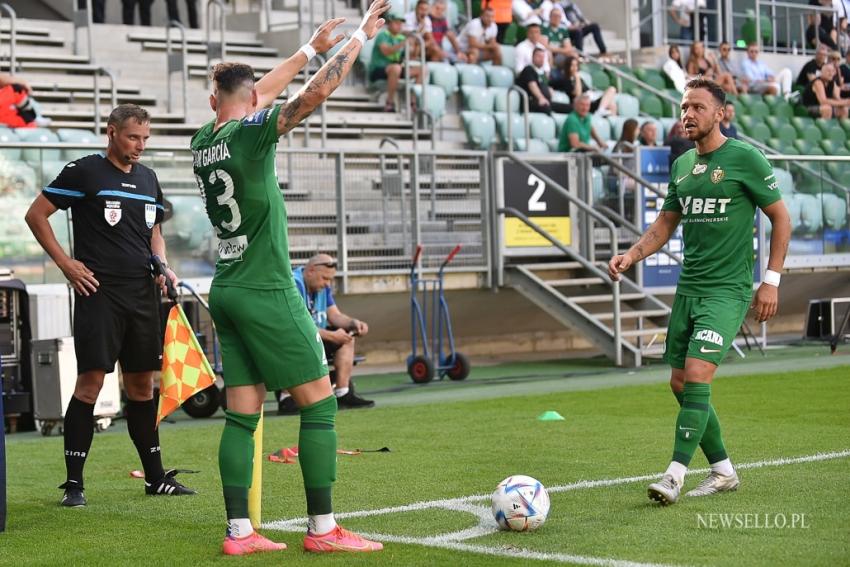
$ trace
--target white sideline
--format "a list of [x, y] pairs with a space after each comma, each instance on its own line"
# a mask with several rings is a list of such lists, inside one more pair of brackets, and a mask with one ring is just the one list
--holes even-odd
[[[556, 553], [546, 553], [510, 547], [490, 547], [463, 543], [460, 541], [482, 536], [498, 531], [489, 508], [474, 503], [490, 500], [490, 494], [447, 499], [422, 501], [406, 505], [378, 509], [339, 513], [334, 516], [339, 519], [373, 516], [421, 510], [431, 508], [440, 508], [473, 514], [479, 518], [479, 525], [457, 532], [425, 537], [413, 537], [384, 534], [362, 534], [367, 537], [381, 541], [417, 545], [506, 557], [614, 567], [658, 566], [659, 564], [643, 563], [613, 559]], [[776, 466], [781, 466], [838, 459], [850, 457], [850, 449], [798, 457], [781, 458], [737, 464], [735, 468], [742, 470]], [[592, 488], [613, 486], [657, 479], [660, 473], [646, 475], [596, 480], [585, 480], [547, 488], [548, 492], [553, 493]], [[287, 519], [263, 523], [262, 528], [283, 531], [304, 531], [306, 524], [306, 518]], [[709, 468], [688, 470], [687, 475], [708, 473]]]

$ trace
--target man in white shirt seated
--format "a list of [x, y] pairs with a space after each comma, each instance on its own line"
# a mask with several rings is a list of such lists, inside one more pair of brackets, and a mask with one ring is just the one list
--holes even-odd
[[550, 66], [547, 47], [542, 40], [542, 34], [540, 25], [536, 24], [532, 24], [527, 27], [527, 32], [526, 39], [516, 45], [515, 56], [515, 72], [519, 75], [527, 66], [532, 64], [533, 53], [535, 49], [543, 49], [547, 54], [543, 63], [543, 70], [548, 77], [550, 70]]
[[458, 39], [461, 49], [466, 53], [470, 65], [486, 61], [492, 61], [494, 65], [501, 65], [502, 56], [501, 48], [496, 39], [498, 29], [495, 20], [494, 10], [489, 7], [482, 11], [480, 17], [470, 20], [462, 30]]
[[[403, 33], [410, 35], [418, 34], [422, 37], [425, 45], [426, 57], [430, 60], [434, 60], [441, 51], [433, 38], [432, 29], [432, 23], [429, 16], [430, 6], [428, 0], [418, 0], [413, 11], [409, 12], [405, 16], [404, 23], [402, 29]], [[411, 57], [415, 58], [419, 57], [418, 49], [419, 51], [418, 43], [413, 43], [414, 47], [411, 51]]]
[[741, 69], [749, 84], [749, 91], [753, 93], [773, 95], [780, 94], [787, 97], [791, 91], [792, 76], [789, 68], [783, 68], [776, 76], [766, 64], [757, 60], [760, 50], [757, 43], [750, 43], [747, 48], [747, 57], [741, 62]]

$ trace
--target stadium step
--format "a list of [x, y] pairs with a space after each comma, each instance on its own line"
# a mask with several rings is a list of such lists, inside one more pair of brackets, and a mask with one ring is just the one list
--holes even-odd
[[650, 336], [657, 335], [666, 335], [667, 331], [667, 327], [654, 327], [652, 328], [645, 328], [641, 329], [625, 330], [621, 331], [621, 336], [629, 338], [637, 338]]
[[[244, 45], [232, 44], [228, 42], [226, 47], [228, 57], [232, 56], [243, 55], [262, 57], [279, 57], [278, 51], [273, 48], [251, 45]], [[146, 51], [166, 52], [167, 43], [163, 40], [161, 41], [145, 41], [141, 42], [142, 49]], [[205, 43], [191, 43], [187, 42], [187, 54], [207, 54], [207, 47]], [[172, 37], [172, 50], [180, 51], [180, 43]]]
[[[669, 316], [669, 310], [661, 309], [655, 309], [653, 310], [640, 310], [630, 311], [624, 310], [620, 312], [621, 319], [649, 318]], [[594, 315], [597, 320], [604, 321], [610, 321], [614, 319], [614, 314], [609, 312], [599, 313]]]
[[[576, 303], [582, 304], [583, 303], [600, 303], [611, 302], [613, 299], [613, 295], [609, 294], [601, 294], [599, 295], [575, 296], [570, 299]], [[630, 301], [647, 298], [645, 293], [623, 293], [619, 295], [621, 301]]]

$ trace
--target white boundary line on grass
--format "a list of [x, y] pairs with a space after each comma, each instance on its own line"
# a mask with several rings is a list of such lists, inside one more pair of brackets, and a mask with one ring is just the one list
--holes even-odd
[[[337, 519], [364, 517], [423, 510], [433, 508], [469, 513], [478, 517], [479, 525], [461, 531], [425, 537], [400, 536], [388, 534], [363, 534], [368, 537], [386, 542], [410, 544], [505, 557], [535, 560], [542, 560], [612, 567], [656, 567], [660, 564], [643, 563], [606, 558], [555, 553], [548, 553], [510, 547], [492, 547], [463, 543], [462, 541], [487, 535], [499, 531], [489, 507], [473, 503], [488, 501], [490, 494], [449, 499], [422, 501], [406, 505], [370, 510], [363, 510], [336, 514]], [[742, 470], [776, 466], [782, 466], [838, 459], [850, 457], [850, 448], [842, 451], [815, 454], [806, 456], [774, 459], [738, 464], [735, 468]], [[554, 493], [593, 488], [614, 486], [657, 479], [660, 473], [646, 475], [596, 480], [586, 480], [547, 488], [547, 492]], [[305, 518], [265, 522], [262, 528], [291, 532], [304, 531], [306, 524]], [[688, 470], [687, 475], [708, 473], [710, 468]]]

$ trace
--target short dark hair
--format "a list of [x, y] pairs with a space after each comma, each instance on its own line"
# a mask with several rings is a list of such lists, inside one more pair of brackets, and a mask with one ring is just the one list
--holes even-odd
[[137, 123], [142, 124], [150, 122], [150, 114], [143, 108], [135, 104], [126, 103], [115, 107], [110, 114], [107, 122], [107, 126], [112, 126], [119, 129], [123, 126], [126, 121], [133, 118]]
[[426, 5], [430, 5], [429, 0], [418, 0], [416, 4], [417, 8], [420, 5], [424, 4]]
[[533, 54], [537, 53], [538, 52], [545, 52], [545, 50], [539, 47], [535, 47], [533, 50]]
[[734, 102], [730, 100], [726, 100], [724, 106], [730, 106], [734, 107], [735, 105], [735, 103]]
[[709, 92], [718, 103], [721, 106], [725, 105], [726, 101], [726, 93], [717, 83], [711, 80], [700, 78], [696, 78], [687, 82], [685, 86], [685, 91], [696, 89], [704, 89], [709, 91]]
[[243, 86], [253, 86], [254, 80], [254, 69], [249, 65], [240, 63], [224, 62], [215, 65], [212, 70], [211, 74], [211, 78], [215, 83], [219, 91], [231, 94], [237, 91], [237, 89]]
[[526, 30], [528, 30], [534, 27], [539, 28], [537, 29], [541, 28], [540, 24], [534, 23], [532, 23], [526, 26]]

